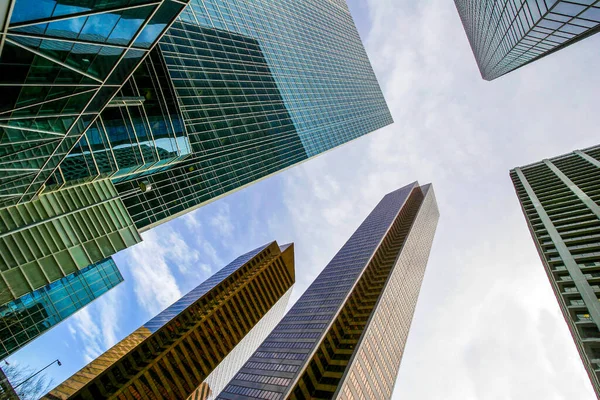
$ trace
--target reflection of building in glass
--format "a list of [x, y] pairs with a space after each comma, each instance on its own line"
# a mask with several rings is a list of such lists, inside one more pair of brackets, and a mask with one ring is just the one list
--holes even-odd
[[186, 212], [196, 207], [391, 123], [392, 119], [345, 2], [325, 2], [313, 0], [266, 2], [253, 0], [212, 2], [193, 0], [159, 43], [183, 116], [193, 153], [185, 162], [163, 172], [146, 176], [141, 179], [150, 181], [154, 190], [142, 193], [134, 190], [140, 181], [125, 182], [117, 187], [137, 227], [143, 230]]
[[112, 259], [107, 259], [78, 271], [23, 296], [0, 307], [0, 360], [13, 353], [32, 340], [39, 336], [124, 280]]
[[0, 98], [0, 206], [31, 200], [40, 190], [61, 161], [78, 141], [100, 112], [147, 54], [149, 50], [184, 7], [186, 3], [167, 0], [151, 1], [116, 0], [112, 1], [65, 2], [61, 0], [15, 0], [1, 5], [14, 4], [1, 12], [9, 22], [6, 29], [0, 29], [0, 84], [2, 91]]
[[8, 378], [2, 369], [0, 367], [0, 399], [5, 400], [19, 400], [19, 397], [12, 386]]
[[112, 177], [113, 181], [129, 178], [160, 169], [181, 160], [191, 152], [191, 148], [177, 103], [170, 78], [168, 77], [162, 56], [158, 50], [153, 50], [132, 76], [125, 83], [118, 94], [101, 113], [97, 120], [92, 124], [78, 143], [61, 163], [53, 178], [47, 184], [69, 182], [101, 176]]
[[151, 399], [185, 399], [193, 393], [271, 309], [278, 306], [284, 308], [278, 301], [289, 291], [295, 280], [293, 245], [278, 246], [275, 241], [239, 257], [88, 365], [50, 392], [46, 397], [50, 399], [140, 398]]
[[600, 399], [600, 301], [600, 206], [600, 145], [514, 169], [510, 173], [530, 231], [559, 304], [596, 393]]
[[485, 80], [493, 80], [511, 71], [590, 36], [600, 31], [600, 0], [574, 0], [548, 1], [540, 0], [516, 2], [508, 0], [455, 0], [455, 2], [482, 76]]
[[356, 399], [381, 399], [390, 398], [396, 378], [438, 220], [439, 215], [432, 185], [420, 186], [414, 183], [387, 195], [378, 205], [336, 255], [219, 396], [218, 399]]

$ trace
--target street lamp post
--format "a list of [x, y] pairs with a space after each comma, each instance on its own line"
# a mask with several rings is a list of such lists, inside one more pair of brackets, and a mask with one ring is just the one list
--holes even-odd
[[56, 363], [60, 366], [62, 365], [58, 358], [56, 359], [43, 368], [38, 371], [21, 382], [13, 387], [13, 389], [16, 389], [17, 388], [31, 379], [49, 367], [53, 364]]

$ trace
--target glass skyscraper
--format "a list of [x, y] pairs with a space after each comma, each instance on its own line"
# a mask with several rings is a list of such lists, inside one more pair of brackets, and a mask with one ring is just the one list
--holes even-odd
[[[57, 399], [91, 400], [100, 398], [123, 399], [186, 399], [200, 389], [204, 394], [223, 386], [222, 378], [231, 375], [249, 355], [246, 349], [236, 349], [240, 344], [251, 345], [257, 338], [266, 336], [265, 330], [276, 323], [284, 312], [290, 292], [295, 280], [293, 243], [279, 247], [276, 241], [242, 255], [86, 366], [50, 392], [44, 398]], [[270, 319], [264, 323], [259, 323], [266, 315]], [[212, 375], [216, 371], [224, 376]]]
[[0, 4], [0, 21], [7, 29], [0, 29], [0, 277], [0, 306], [140, 242], [140, 232], [393, 122], [345, 1], [290, 0], [271, 2], [252, 0], [111, 0], [89, 1], [57, 0], [16, 0]]
[[152, 47], [185, 6], [185, 2], [178, 1], [118, 0], [81, 1], [65, 0], [15, 0], [1, 3], [0, 10], [4, 29], [0, 29], [0, 85], [2, 93], [0, 97], [0, 206], [12, 205], [33, 199], [69, 152], [95, 120], [99, 114], [149, 52]]
[[[328, 2], [309, 0], [269, 2], [251, 0], [237, 1], [192, 0], [176, 22], [160, 41], [157, 49], [163, 56], [172, 81], [192, 147], [193, 153], [186, 161], [163, 172], [148, 175], [116, 185], [136, 225], [143, 230], [188, 211], [193, 208], [391, 123], [392, 119], [345, 1]], [[150, 182], [154, 190], [142, 192], [136, 189], [144, 181]]]
[[507, 0], [455, 0], [456, 5], [482, 76], [485, 80], [493, 80], [509, 72], [590, 36], [600, 31], [600, 0], [531, 0], [518, 2]]
[[247, 399], [387, 399], [391, 397], [434, 236], [439, 216], [433, 188], [429, 185], [419, 186], [416, 182], [386, 195], [232, 380], [217, 398], [234, 400]]
[[510, 174], [529, 228], [554, 292], [597, 396], [600, 397], [600, 211], [600, 145], [511, 170]]
[[47, 331], [123, 281], [124, 280], [111, 257], [98, 263], [91, 265], [10, 302], [0, 306], [0, 360], [13, 353], [35, 338]]

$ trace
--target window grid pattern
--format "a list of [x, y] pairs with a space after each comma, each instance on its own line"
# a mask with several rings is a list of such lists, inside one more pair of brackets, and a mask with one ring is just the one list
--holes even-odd
[[173, 81], [193, 148], [194, 156], [177, 168], [147, 177], [156, 190], [145, 194], [132, 191], [139, 181], [117, 186], [138, 228], [143, 230], [207, 202], [391, 123], [392, 119], [345, 2], [308, 0], [275, 2], [256, 0], [200, 1], [193, 0], [165, 35], [159, 45]]
[[337, 398], [341, 400], [385, 398], [391, 398], [419, 293], [434, 236], [439, 213], [435, 196], [431, 188], [424, 187], [425, 197], [418, 214], [388, 280], [371, 319], [363, 334], [345, 375], [337, 390]]
[[121, 250], [140, 242], [141, 238], [110, 180], [97, 181], [70, 187], [64, 190], [46, 192], [35, 200], [0, 210], [0, 305], [16, 299], [28, 293], [110, 256]]
[[215, 382], [206, 381], [210, 375], [246, 336], [289, 290], [295, 281], [293, 245], [279, 246], [274, 242], [237, 259], [203, 284], [199, 290], [190, 293], [110, 349], [46, 395], [47, 399], [65, 399], [84, 400], [101, 398], [128, 399], [187, 399], [203, 382], [209, 387], [199, 388], [205, 393], [211, 391]]
[[95, 179], [99, 177], [110, 177], [115, 182], [140, 177], [159, 169], [165, 169], [183, 159], [191, 153], [191, 147], [164, 61], [158, 51], [154, 49], [126, 82], [121, 89], [62, 162], [53, 176], [45, 185], [57, 185]]
[[[238, 388], [242, 387], [250, 389], [260, 390], [258, 398], [292, 399], [332, 398], [340, 383], [347, 365], [362, 334], [365, 330], [407, 235], [423, 200], [423, 190], [415, 183], [387, 195], [367, 218], [288, 313], [220, 395], [218, 399], [232, 399], [249, 398], [256, 395], [241, 395]], [[285, 378], [267, 383], [262, 382], [254, 376]], [[330, 304], [334, 299], [338, 306], [319, 308], [322, 303]], [[419, 237], [422, 247], [428, 247], [431, 243]], [[437, 220], [428, 220], [434, 230]], [[250, 374], [252, 379], [244, 379], [245, 374]], [[323, 314], [315, 316], [315, 309]], [[321, 333], [315, 338], [314, 332]], [[303, 322], [299, 328], [297, 321]], [[408, 290], [414, 292], [412, 285]], [[410, 315], [403, 317], [410, 319]], [[387, 307], [385, 313], [390, 311]]]
[[0, 306], [0, 359], [5, 358], [39, 336], [123, 281], [124, 280], [111, 257], [58, 280], [7, 304]]
[[600, 276], [600, 184], [598, 178], [600, 171], [600, 147], [594, 147], [511, 170], [511, 177], [533, 238], [553, 289], [596, 393], [600, 397]]
[[185, 23], [176, 22], [162, 40], [160, 46], [171, 74], [194, 154], [181, 165], [164, 172], [143, 177], [152, 183], [153, 190], [146, 193], [132, 190], [139, 184], [139, 180], [116, 185], [138, 227], [142, 228], [210, 200], [307, 158], [290, 117], [258, 43], [251, 38]]
[[105, 0], [76, 4], [59, 0], [41, 2], [33, 0], [15, 0], [7, 32], [0, 32], [0, 85], [3, 94], [0, 98], [0, 206], [31, 200], [86, 130], [169, 25], [185, 6], [184, 2], [168, 0], [151, 1], [137, 0]]
[[600, 31], [600, 1], [592, 0], [499, 0], [454, 0], [483, 78], [487, 80], [492, 80], [544, 56]]

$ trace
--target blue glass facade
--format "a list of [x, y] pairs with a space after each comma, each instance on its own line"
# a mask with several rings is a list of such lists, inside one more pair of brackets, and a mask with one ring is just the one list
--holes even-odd
[[0, 306], [0, 359], [5, 358], [76, 312], [124, 280], [111, 257], [82, 269], [8, 303]]
[[143, 193], [135, 190], [141, 182], [131, 182], [116, 186], [138, 228], [145, 229], [185, 212], [206, 202], [296, 164], [391, 123], [392, 119], [345, 2], [326, 2], [311, 0], [275, 2], [245, 1], [207, 1], [193, 0], [160, 41], [159, 46], [171, 78], [194, 153], [183, 163], [165, 172], [149, 175], [142, 178], [151, 182], [154, 191]]
[[456, 5], [482, 76], [485, 80], [493, 80], [513, 70], [539, 59], [600, 31], [600, 0], [530, 0], [517, 2], [508, 0], [455, 0]]

